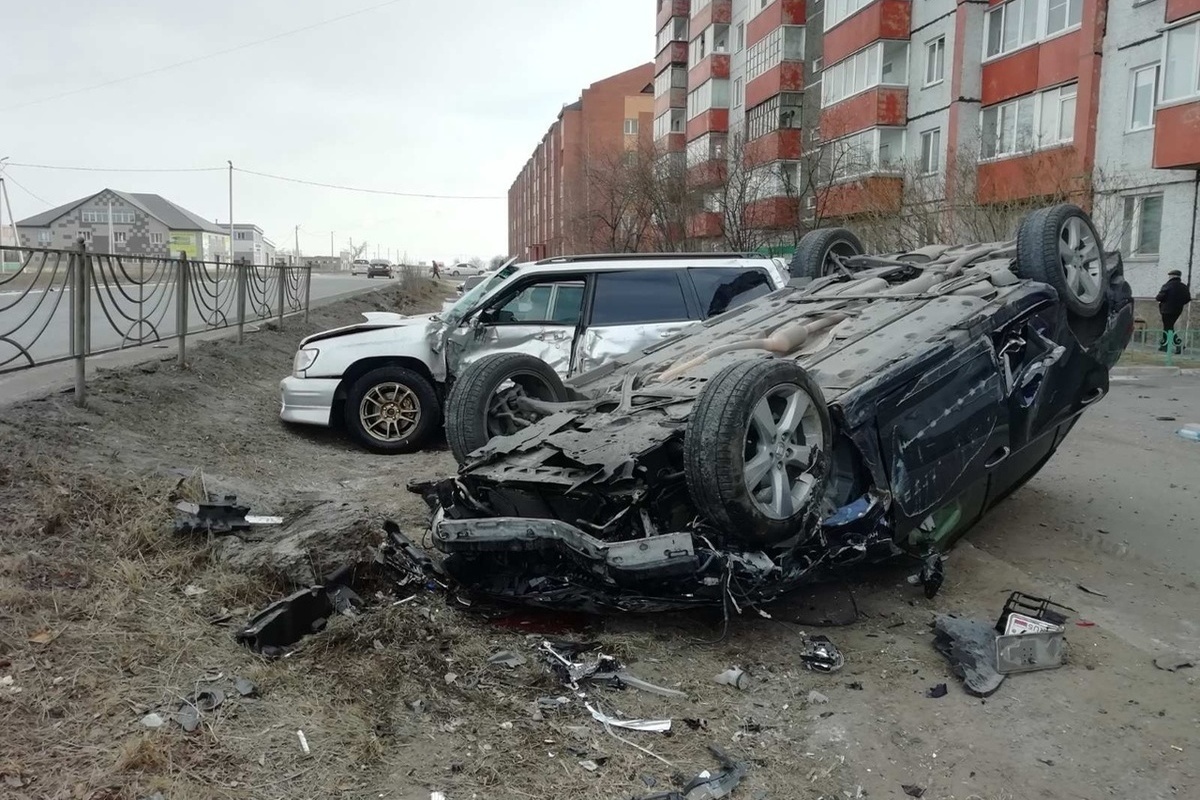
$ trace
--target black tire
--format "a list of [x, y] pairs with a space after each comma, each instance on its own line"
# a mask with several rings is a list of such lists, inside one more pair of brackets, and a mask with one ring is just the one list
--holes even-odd
[[822, 228], [808, 232], [801, 238], [789, 266], [790, 278], [815, 279], [829, 275], [834, 266], [828, 257], [831, 252], [843, 257], [864, 254], [865, 250], [859, 238], [852, 232], [844, 228]]
[[[1036, 210], [1024, 218], [1018, 230], [1016, 272], [1021, 277], [1048, 284], [1055, 289], [1065, 307], [1076, 316], [1087, 318], [1095, 316], [1104, 305], [1109, 278], [1102, 242], [1089, 216], [1076, 205], [1060, 204]], [[1070, 247], [1069, 240], [1072, 230], [1078, 234], [1081, 242], [1080, 248]], [[1075, 256], [1069, 264], [1059, 245], [1075, 252]], [[1094, 248], [1094, 259], [1087, 258]], [[1090, 247], [1085, 240], [1089, 235], [1091, 240]]]
[[482, 447], [494, 436], [513, 432], [501, 421], [490, 418], [494, 398], [502, 385], [512, 380], [528, 396], [547, 401], [560, 402], [568, 399], [567, 391], [557, 373], [545, 362], [533, 356], [520, 353], [499, 353], [486, 356], [469, 365], [455, 381], [446, 402], [446, 435], [451, 451], [459, 464], [467, 464], [470, 454]]
[[[354, 439], [366, 449], [383, 454], [399, 454], [415, 451], [427, 442], [440, 423], [441, 415], [437, 394], [429, 381], [417, 372], [402, 367], [388, 366], [372, 370], [359, 377], [349, 386], [343, 414], [346, 427]], [[401, 435], [393, 439], [384, 439], [368, 430], [363, 419], [364, 401], [372, 390], [392, 383], [407, 391], [401, 406], [406, 414], [414, 405], [418, 413], [414, 424], [407, 429], [396, 431]]]
[[[685, 434], [684, 459], [686, 481], [694, 506], [716, 527], [754, 546], [781, 542], [798, 534], [816, 518], [827, 483], [833, 437], [830, 415], [820, 387], [797, 363], [787, 360], [768, 358], [741, 361], [724, 368], [706, 386], [692, 411]], [[805, 436], [805, 447], [820, 447], [803, 473], [811, 477], [809, 491], [790, 515], [780, 517], [766, 514], [747, 487], [747, 454], [752, 442], [751, 420], [755, 407], [773, 392], [794, 385], [807, 395], [821, 430], [811, 441]]]

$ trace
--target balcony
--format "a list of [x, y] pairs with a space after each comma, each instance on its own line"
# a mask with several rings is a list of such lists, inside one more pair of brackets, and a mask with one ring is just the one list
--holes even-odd
[[711, 0], [707, 6], [699, 11], [691, 20], [691, 32], [697, 32], [703, 30], [714, 24], [730, 24], [732, 17], [732, 0]]
[[823, 56], [825, 64], [836, 63], [879, 39], [910, 39], [911, 0], [878, 0], [824, 33]]
[[745, 214], [746, 226], [756, 229], [769, 230], [794, 228], [799, 218], [800, 210], [800, 199], [796, 197], [790, 197], [779, 196], [764, 199], [747, 204]]
[[978, 168], [976, 199], [981, 204], [1001, 203], [1040, 197], [1051, 198], [1084, 198], [1088, 176], [1081, 163], [1080, 153], [1073, 144], [1052, 149], [980, 164]]
[[657, 74], [668, 68], [673, 64], [687, 64], [688, 58], [688, 42], [677, 41], [671, 43], [658, 54], [655, 63], [655, 73]]
[[661, 136], [655, 139], [655, 144], [660, 153], [681, 153], [685, 151], [686, 147], [686, 135], [682, 132], [672, 132]]
[[699, 163], [689, 164], [686, 174], [687, 186], [704, 189], [723, 185], [728, 178], [728, 162], [722, 158], [715, 158]]
[[654, 115], [656, 118], [667, 112], [673, 108], [686, 108], [687, 89], [680, 87], [673, 87], [666, 92], [654, 98]]
[[900, 210], [903, 191], [903, 178], [896, 176], [871, 176], [849, 182], [833, 185], [818, 191], [817, 202], [818, 212], [822, 218], [833, 218], [850, 217], [866, 214], [884, 214], [895, 213]]
[[982, 67], [981, 105], [987, 106], [1080, 78], [1081, 49], [1084, 40], [1082, 30], [1077, 30], [986, 63]]
[[707, 133], [726, 133], [729, 128], [729, 109], [715, 108], [700, 113], [695, 118], [688, 120], [686, 126], [687, 140], [691, 141]]
[[690, 0], [662, 0], [658, 6], [656, 21], [656, 29], [661, 30], [669, 21], [673, 17], [679, 16], [685, 18], [689, 15], [691, 3]]
[[804, 25], [806, 21], [806, 5], [805, 0], [775, 0], [747, 23], [746, 38], [746, 46], [752, 46], [764, 38], [775, 29], [784, 25]]
[[1156, 111], [1155, 124], [1153, 166], [1157, 169], [1200, 169], [1200, 99], [1194, 101], [1160, 108]]
[[1165, 16], [1165, 22], [1168, 24], [1181, 20], [1194, 14], [1200, 14], [1200, 0], [1167, 0]]
[[908, 89], [898, 87], [877, 87], [860, 93], [822, 110], [820, 124], [820, 132], [823, 139], [830, 140], [867, 128], [878, 127], [903, 126], [907, 121], [907, 109]]
[[804, 63], [799, 61], [786, 61], [750, 81], [745, 87], [745, 104], [747, 108], [752, 108], [783, 92], [803, 92], [805, 84]]
[[688, 234], [690, 238], [707, 239], [716, 238], [723, 234], [722, 213], [713, 211], [706, 211], [694, 214], [688, 218]]
[[802, 131], [798, 128], [792, 129], [785, 129], [775, 130], [748, 143], [745, 148], [745, 162], [752, 167], [777, 161], [794, 161], [800, 159], [803, 151], [802, 142]]
[[713, 78], [722, 79], [728, 79], [730, 75], [730, 54], [722, 52], [714, 52], [705, 57], [695, 64], [690, 65], [688, 76], [688, 86], [694, 88]]

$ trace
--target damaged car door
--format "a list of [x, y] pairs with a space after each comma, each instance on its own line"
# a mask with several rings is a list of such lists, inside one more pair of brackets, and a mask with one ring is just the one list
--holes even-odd
[[586, 284], [582, 277], [555, 276], [519, 283], [487, 305], [470, 321], [472, 342], [465, 347], [459, 362], [454, 367], [458, 372], [466, 365], [489, 354], [504, 352], [524, 353], [539, 358], [564, 377], [571, 371], [571, 361], [579, 326]]

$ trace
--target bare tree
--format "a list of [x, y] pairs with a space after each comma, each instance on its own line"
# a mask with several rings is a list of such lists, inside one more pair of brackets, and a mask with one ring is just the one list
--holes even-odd
[[368, 248], [368, 242], [364, 241], [360, 245], [355, 245], [352, 238], [349, 240], [350, 250], [350, 260], [353, 261], [359, 259]]
[[585, 249], [594, 252], [640, 252], [651, 248], [653, 233], [651, 204], [644, 191], [645, 183], [640, 173], [648, 167], [642, 162], [642, 151], [616, 148], [588, 153], [584, 165], [585, 190], [583, 198], [568, 215], [569, 236], [576, 249]]
[[476, 256], [472, 256], [466, 263], [473, 267], [473, 268], [482, 270], [484, 268], [485, 264], [484, 260], [480, 257]]

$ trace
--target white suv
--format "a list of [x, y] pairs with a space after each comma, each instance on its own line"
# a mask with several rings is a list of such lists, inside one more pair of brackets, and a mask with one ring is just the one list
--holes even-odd
[[287, 422], [325, 426], [341, 423], [360, 444], [379, 453], [402, 453], [420, 448], [435, 433], [450, 386], [466, 366], [497, 353], [518, 353], [536, 357], [523, 362], [536, 364], [558, 389], [561, 379], [599, 367], [613, 358], [667, 339], [706, 319], [784, 286], [788, 277], [775, 261], [755, 254], [627, 254], [560, 257], [527, 264], [507, 263], [441, 313], [430, 316], [366, 313], [367, 322], [316, 334], [303, 340], [295, 357], [292, 375], [281, 381], [281, 419]]

